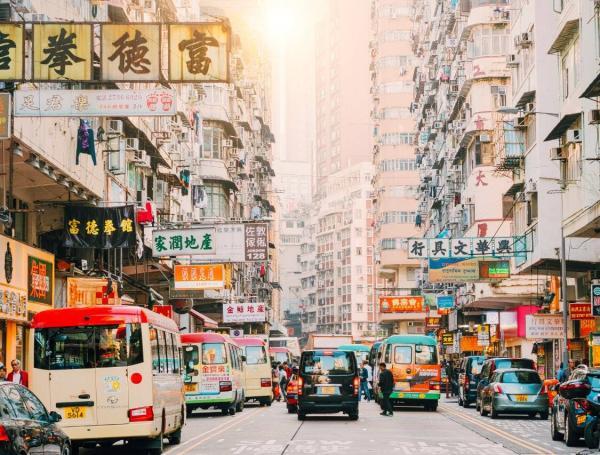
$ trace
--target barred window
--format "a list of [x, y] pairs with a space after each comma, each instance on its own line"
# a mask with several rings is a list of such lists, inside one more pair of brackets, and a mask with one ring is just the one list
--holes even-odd
[[387, 56], [383, 57], [378, 60], [377, 65], [380, 68], [399, 68], [410, 64], [411, 60], [408, 56], [404, 55], [395, 55], [393, 56]]
[[413, 145], [413, 133], [407, 133], [395, 132], [393, 133], [385, 133], [381, 136], [381, 140], [383, 145]]
[[379, 166], [380, 172], [388, 172], [409, 171], [413, 171], [417, 169], [416, 165], [415, 160], [403, 159], [395, 159], [391, 160], [384, 160], [380, 162]]
[[414, 224], [416, 215], [416, 212], [400, 211], [392, 211], [388, 212], [383, 212], [381, 219], [382, 224]]

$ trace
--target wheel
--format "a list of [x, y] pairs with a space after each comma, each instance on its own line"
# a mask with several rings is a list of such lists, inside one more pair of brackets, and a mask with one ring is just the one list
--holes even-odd
[[182, 430], [181, 426], [178, 430], [170, 434], [168, 437], [169, 444], [174, 445], [179, 445], [181, 442], [181, 434]]
[[349, 420], [353, 421], [357, 421], [359, 418], [359, 414], [357, 413], [350, 413], [349, 416]]
[[430, 407], [430, 411], [435, 412], [437, 411], [438, 406], [438, 402], [436, 401], [432, 403], [431, 403]]
[[295, 406], [289, 405], [287, 405], [287, 411], [290, 415], [291, 414], [296, 412], [296, 410]]
[[79, 446], [77, 443], [73, 442], [72, 441], [70, 451], [71, 449], [71, 455], [79, 455]]
[[225, 416], [229, 414], [229, 408], [222, 408], [221, 410], [221, 414]]
[[235, 409], [238, 412], [243, 412], [244, 408], [244, 401], [242, 400], [236, 404]]
[[493, 402], [492, 400], [490, 403], [490, 417], [493, 419], [497, 419], [498, 417], [498, 412], [494, 409]]
[[593, 417], [591, 421], [586, 424], [584, 432], [584, 438], [586, 445], [587, 449], [597, 449], [600, 444], [600, 435], [598, 431], [598, 417]]
[[186, 417], [189, 418], [193, 416], [193, 413], [194, 409], [190, 407], [186, 407]]
[[266, 405], [266, 406], [270, 407], [272, 405], [272, 401], [270, 400], [265, 403]]
[[147, 453], [149, 454], [147, 455], [160, 455], [163, 453], [164, 449], [164, 436], [162, 432], [162, 430], [159, 436], [155, 438], [150, 440], [150, 443], [154, 446], [150, 448], [149, 448]]
[[476, 399], [475, 405], [476, 411], [480, 412], [481, 404], [479, 403], [481, 403], [478, 397]]
[[529, 418], [533, 418], [531, 419], [535, 418], [535, 417], [537, 413], [533, 412], [529, 412], [531, 413], [528, 413]]
[[574, 446], [577, 442], [579, 438], [576, 435], [575, 429], [573, 427], [568, 413], [565, 413], [565, 432], [564, 437], [566, 445], [570, 447]]
[[303, 421], [305, 420], [306, 416], [306, 414], [299, 411], [297, 416], [298, 420]]
[[541, 420], [548, 420], [549, 416], [549, 412], [547, 411], [542, 411], [544, 412], [540, 412], [540, 416]]
[[460, 396], [459, 394], [458, 402], [458, 406], [463, 407], [464, 407], [464, 402]]
[[62, 449], [61, 454], [62, 455], [71, 455], [72, 452], [70, 447], [68, 443], [65, 443], [65, 444]]
[[487, 412], [484, 408], [484, 404], [482, 401], [477, 407], [476, 405], [476, 409], [478, 408], [480, 415], [485, 417], [486, 416], [488, 415], [488, 410]]
[[228, 411], [229, 415], [234, 416], [236, 413], [236, 407], [234, 406], [232, 406], [228, 408]]
[[470, 404], [468, 400], [464, 399], [462, 403], [463, 408], [469, 408]]
[[550, 420], [550, 425], [551, 437], [553, 441], [559, 441], [563, 440], [564, 436], [563, 434], [558, 431], [556, 423], [556, 419], [557, 417], [555, 412], [553, 412], [551, 417]]

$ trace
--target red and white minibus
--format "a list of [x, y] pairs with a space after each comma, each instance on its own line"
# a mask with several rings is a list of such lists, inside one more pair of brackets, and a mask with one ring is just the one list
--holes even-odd
[[180, 359], [180, 339], [178, 327], [173, 320], [142, 307], [106, 305], [48, 310], [36, 314], [33, 319], [29, 345], [30, 371], [30, 387], [50, 410], [58, 412], [62, 417], [61, 426], [73, 442], [73, 452], [77, 453], [79, 447], [100, 444], [106, 446], [120, 440], [128, 441], [131, 448], [144, 448], [155, 454], [162, 453], [164, 438], [177, 445], [181, 439], [181, 429], [185, 422], [185, 404]]

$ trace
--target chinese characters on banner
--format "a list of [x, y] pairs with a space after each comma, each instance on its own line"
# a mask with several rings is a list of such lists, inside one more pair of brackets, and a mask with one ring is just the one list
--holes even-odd
[[486, 347], [489, 346], [490, 342], [490, 326], [487, 324], [481, 324], [477, 329], [477, 341], [478, 345], [482, 347]]
[[169, 26], [169, 81], [194, 81], [198, 82], [223, 81], [228, 80], [229, 67], [228, 69], [229, 36], [230, 30], [222, 23], [214, 23], [210, 24], [173, 24]]
[[166, 256], [205, 255], [211, 255], [215, 253], [215, 243], [214, 239], [215, 227], [208, 227], [206, 228], [195, 228], [179, 230], [156, 230], [152, 232], [153, 240], [153, 256], [157, 257]]
[[179, 290], [194, 290], [217, 289], [223, 289], [225, 286], [225, 268], [223, 264], [203, 264], [183, 265], [179, 264], [174, 266], [174, 289]]
[[442, 344], [445, 346], [453, 346], [454, 342], [454, 334], [452, 333], [444, 333], [442, 336]]
[[[18, 90], [14, 91], [15, 101], [15, 107], [14, 111], [16, 117], [77, 117], [112, 116], [116, 117], [127, 116], [169, 116], [176, 115], [176, 90], [158, 88], [156, 89], [121, 90]], [[2, 130], [0, 126], [0, 135]]]
[[423, 296], [399, 296], [397, 297], [379, 297], [380, 313], [394, 313], [417, 312], [423, 312]]
[[223, 306], [223, 323], [258, 322], [266, 322], [266, 307], [265, 303], [225, 303]]
[[[489, 256], [502, 257], [511, 257], [522, 253], [523, 245], [523, 239], [519, 237], [482, 237], [478, 238], [408, 238], [408, 257], [412, 259], [466, 258]], [[514, 248], [517, 244], [520, 248]]]
[[439, 317], [426, 317], [425, 320], [425, 325], [427, 329], [436, 329], [440, 327], [440, 322], [441, 318]]
[[93, 50], [92, 39], [92, 25], [80, 23], [33, 23], [33, 43], [32, 80], [37, 81], [90, 81], [92, 77]]
[[53, 305], [54, 271], [54, 267], [53, 263], [33, 256], [28, 256], [28, 300], [31, 301], [49, 305]]
[[74, 206], [66, 206], [65, 213], [65, 247], [106, 249], [113, 248], [126, 248], [135, 246], [136, 240], [135, 236], [134, 209], [133, 205], [106, 208]]
[[526, 316], [526, 339], [564, 339], [564, 333], [563, 320], [561, 315], [543, 314], [530, 314]]
[[572, 320], [576, 320], [593, 319], [591, 303], [587, 302], [573, 302], [575, 303], [570, 303], [569, 308], [569, 313]]
[[6, 81], [19, 80], [24, 79], [24, 62], [23, 58], [24, 50], [24, 24], [1, 23], [0, 26], [0, 80]]
[[262, 261], [268, 259], [268, 225], [265, 223], [254, 223], [244, 225], [245, 231], [245, 257], [247, 261]]

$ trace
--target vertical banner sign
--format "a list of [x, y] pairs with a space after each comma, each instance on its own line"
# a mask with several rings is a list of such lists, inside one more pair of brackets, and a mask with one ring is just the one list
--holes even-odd
[[[88, 81], [92, 79], [92, 65], [93, 61], [92, 46], [92, 24], [72, 23], [33, 23], [33, 80], [38, 81], [56, 81], [65, 80]], [[50, 104], [45, 109], [52, 111], [54, 106]]]
[[600, 284], [592, 284], [591, 287], [591, 298], [592, 316], [600, 316]]
[[[7, 139], [11, 138], [11, 98], [11, 93], [0, 93], [0, 139]], [[0, 53], [1, 56], [1, 50]]]
[[0, 23], [0, 81], [9, 81], [22, 80], [24, 77], [24, 24], [4, 23]]
[[246, 261], [260, 261], [268, 259], [268, 225], [265, 223], [258, 223], [254, 224], [248, 224], [244, 225], [245, 229], [245, 255]]
[[106, 249], [111, 248], [127, 248], [135, 246], [136, 242], [134, 224], [134, 205], [107, 208], [72, 206], [67, 206], [65, 210], [65, 247]]
[[228, 56], [230, 47], [230, 29], [223, 23], [208, 23], [204, 24], [169, 24], [169, 81], [174, 82], [229, 82], [229, 60]]
[[32, 256], [28, 256], [27, 271], [28, 269], [28, 300], [48, 305], [53, 305], [54, 273], [54, 263]]
[[161, 62], [160, 58], [161, 50], [161, 30], [159, 24], [101, 24], [101, 79], [107, 81], [155, 81], [160, 80], [161, 70]]

